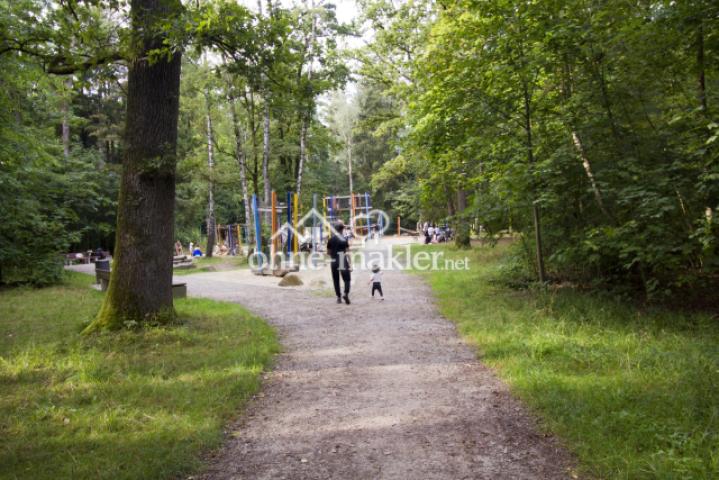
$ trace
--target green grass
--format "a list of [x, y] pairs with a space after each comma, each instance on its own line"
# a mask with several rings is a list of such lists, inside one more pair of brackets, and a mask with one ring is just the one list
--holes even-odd
[[545, 291], [513, 290], [501, 282], [506, 247], [492, 249], [487, 247], [464, 252], [446, 248], [447, 258], [470, 257], [469, 271], [438, 271], [422, 273], [432, 286], [442, 313], [457, 324], [461, 334], [477, 346], [479, 356], [507, 382], [515, 394], [536, 411], [547, 429], [557, 433], [577, 456], [583, 472], [600, 478], [637, 479], [719, 478], [719, 320], [706, 314], [685, 314], [658, 309], [643, 309], [614, 299], [563, 289]]
[[274, 331], [260, 319], [234, 304], [192, 299], [176, 301], [176, 309], [182, 323], [178, 326], [146, 329], [137, 334], [129, 331], [85, 337], [79, 334], [98, 309], [102, 295], [88, 287], [93, 277], [71, 273], [63, 285], [41, 289], [0, 290], [0, 479], [37, 479], [78, 478], [106, 479], [175, 478], [200, 466], [200, 454], [220, 444], [223, 428], [250, 395], [259, 388], [259, 375], [279, 349]]
[[172, 274], [176, 276], [218, 271], [234, 270], [244, 268], [248, 266], [247, 258], [241, 255], [236, 256], [215, 256], [211, 258], [205, 257], [194, 258], [195, 268], [185, 269], [175, 269]]

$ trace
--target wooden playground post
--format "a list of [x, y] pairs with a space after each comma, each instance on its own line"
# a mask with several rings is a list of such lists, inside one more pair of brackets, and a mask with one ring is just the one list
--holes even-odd
[[399, 215], [397, 218], [397, 235], [398, 237], [401, 236], [401, 220]]
[[367, 231], [366, 232], [366, 236], [369, 240], [371, 237], [371, 226], [372, 228], [370, 213], [370, 206], [369, 195], [366, 191], [364, 194], [365, 202], [366, 224]]
[[[260, 213], [258, 208], [258, 204], [257, 195], [255, 194], [252, 198], [252, 204], [254, 215], [255, 227], [255, 231], [256, 249], [255, 254], [261, 254], [261, 232]], [[259, 265], [262, 266], [261, 255]]]

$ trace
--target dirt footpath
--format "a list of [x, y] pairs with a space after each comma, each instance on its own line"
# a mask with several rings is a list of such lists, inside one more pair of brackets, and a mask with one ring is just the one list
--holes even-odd
[[553, 439], [537, 433], [533, 421], [521, 405], [510, 397], [505, 386], [477, 360], [473, 349], [460, 340], [452, 324], [440, 316], [432, 304], [430, 291], [417, 276], [396, 272], [385, 272], [384, 286], [386, 300], [380, 303], [369, 298], [368, 272], [355, 272], [351, 305], [336, 305], [333, 293], [319, 283], [321, 278], [330, 279], [328, 270], [304, 276], [315, 288], [284, 289], [276, 286], [277, 279], [254, 279], [245, 272], [222, 272], [181, 277], [188, 283], [189, 294], [239, 302], [267, 319], [279, 329], [284, 350], [272, 372], [268, 372], [261, 394], [251, 401], [243, 418], [228, 429], [227, 444], [211, 458], [202, 479], [527, 479], [569, 478], [569, 458]]

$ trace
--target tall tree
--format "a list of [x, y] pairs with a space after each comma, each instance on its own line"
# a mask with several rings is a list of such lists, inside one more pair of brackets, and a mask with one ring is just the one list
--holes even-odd
[[208, 177], [208, 193], [207, 216], [207, 245], [206, 254], [208, 258], [211, 258], [216, 244], [216, 222], [215, 211], [214, 188], [214, 144], [215, 142], [212, 119], [212, 114], [209, 86], [205, 92], [206, 119], [207, 155]]
[[[127, 322], [167, 322], [174, 318], [172, 290], [172, 255], [174, 239], [174, 215], [177, 126], [179, 107], [179, 92], [182, 51], [178, 48], [167, 48], [162, 26], [165, 21], [179, 18], [182, 12], [180, 0], [131, 0], [132, 47], [129, 65], [125, 140], [125, 150], [118, 208], [116, 248], [109, 288], [97, 317], [87, 330], [122, 327]], [[165, 53], [158, 56], [157, 51]]]

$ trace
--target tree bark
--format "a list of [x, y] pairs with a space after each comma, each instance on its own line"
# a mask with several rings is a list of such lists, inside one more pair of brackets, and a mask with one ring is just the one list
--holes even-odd
[[[537, 267], [538, 281], [543, 284], [546, 278], [544, 261], [542, 244], [541, 225], [541, 218], [540, 209], [536, 197], [536, 185], [533, 189], [535, 198], [532, 203], [532, 210], [535, 238], [535, 248]], [[533, 168], [535, 161], [533, 150], [533, 143], [531, 119], [531, 106], [528, 87], [525, 82], [523, 86], [524, 94], [524, 110], [527, 156], [529, 167]]]
[[86, 331], [120, 328], [124, 325], [152, 322], [165, 323], [174, 319], [172, 287], [172, 259], [174, 239], [174, 211], [177, 129], [181, 64], [181, 51], [176, 51], [152, 63], [148, 58], [148, 51], [163, 48], [163, 37], [156, 29], [157, 22], [176, 17], [181, 13], [182, 6], [179, 0], [132, 0], [131, 5], [131, 20], [137, 51], [129, 65], [124, 158], [118, 205], [116, 245], [109, 288], [98, 316]]
[[465, 188], [460, 187], [457, 191], [457, 203], [456, 220], [457, 218], [456, 226], [455, 245], [459, 248], [470, 248], [470, 238], [469, 225], [465, 216], [465, 212], [467, 204], [467, 196]]
[[259, 182], [257, 169], [258, 165], [258, 160], [257, 129], [255, 113], [255, 106], [254, 95], [252, 91], [249, 91], [249, 96], [247, 89], [243, 92], [245, 107], [248, 113], [249, 125], [251, 137], [253, 160], [254, 161], [252, 169], [247, 169], [250, 171], [253, 185], [253, 192], [259, 195]]
[[[306, 162], [307, 138], [308, 125], [311, 120], [312, 114], [312, 108], [308, 107], [307, 111], [301, 112], [300, 141], [300, 155], [297, 173], [296, 191], [299, 199], [301, 198], [302, 177], [304, 166]], [[305, 53], [309, 55], [308, 68], [308, 80], [311, 89], [313, 73], [313, 60], [314, 56], [313, 52], [316, 39], [316, 18], [314, 12], [315, 4], [313, 0], [311, 2], [312, 15], [311, 26], [311, 33], [305, 45]], [[305, 9], [308, 3], [305, 1]], [[310, 99], [311, 106], [313, 99]]]
[[608, 219], [612, 220], [612, 217], [609, 213], [604, 204], [601, 192], [596, 182], [593, 171], [591, 167], [591, 164], [578, 134], [575, 130], [571, 132], [573, 143], [582, 161], [583, 167], [588, 178], [596, 201], [601, 211]]
[[209, 259], [213, 256], [213, 252], [216, 241], [215, 229], [216, 229], [213, 176], [214, 172], [213, 130], [211, 112], [211, 105], [208, 91], [205, 95], [206, 105], [207, 142], [208, 152], [208, 197], [207, 224], [207, 246], [206, 255]]
[[264, 193], [264, 203], [266, 207], [270, 204], [271, 188], [269, 173], [270, 145], [270, 114], [269, 101], [266, 94], [264, 101], [264, 105], [263, 114], [264, 118], [263, 125], [263, 152], [262, 169]]
[[297, 175], [296, 190], [299, 200], [301, 193], [302, 179], [303, 171], [306, 159], [307, 139], [307, 117], [303, 114], [301, 122], [300, 131], [300, 146], [299, 161], [297, 169]]
[[65, 161], [69, 160], [70, 154], [70, 127], [69, 123], [70, 117], [70, 97], [72, 86], [72, 79], [70, 77], [64, 81], [64, 96], [62, 104], [62, 134], [63, 154]]
[[244, 205], [245, 222], [248, 232], [253, 231], [250, 227], [252, 224], [249, 199], [249, 195], [246, 168], [246, 158], [244, 150], [242, 133], [239, 120], [236, 109], [235, 98], [231, 96], [229, 100], [233, 126], [233, 130], [235, 137], [235, 154], [240, 174], [240, 179]]
[[706, 91], [705, 76], [704, 42], [703, 22], [700, 18], [697, 33], [697, 63], [698, 75], [697, 79], [698, 83], [698, 94], [700, 105], [702, 112], [706, 114], [708, 110]]
[[353, 150], [352, 135], [351, 131], [348, 136], [346, 141], [347, 145], [348, 166], [349, 192], [351, 196], [354, 192], [353, 183], [353, 161], [352, 152]]

